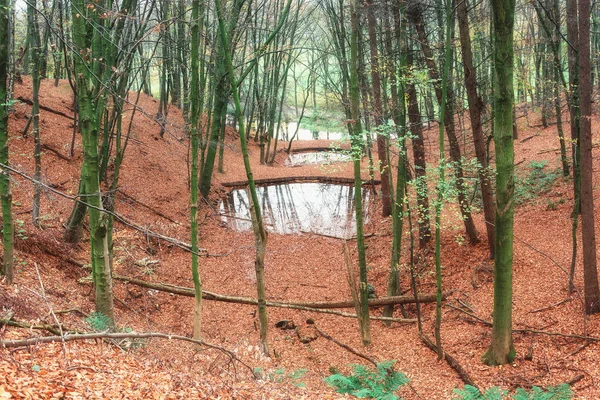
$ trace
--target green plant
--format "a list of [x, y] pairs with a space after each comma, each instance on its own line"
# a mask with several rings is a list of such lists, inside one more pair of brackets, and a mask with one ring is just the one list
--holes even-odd
[[285, 373], [285, 368], [280, 368], [276, 370], [268, 372], [264, 371], [262, 368], [256, 367], [258, 368], [254, 368], [254, 373], [256, 377], [264, 380], [268, 380], [272, 382], [281, 383], [285, 382], [290, 383], [298, 387], [306, 387], [306, 383], [300, 382], [300, 379], [309, 371], [306, 369], [302, 369], [294, 370], [292, 373], [288, 374]]
[[529, 172], [524, 175], [517, 174], [515, 178], [515, 200], [516, 204], [521, 204], [527, 201], [535, 199], [541, 195], [549, 192], [557, 178], [561, 175], [560, 169], [549, 171], [551, 170], [546, 169], [547, 163], [546, 161], [532, 161], [529, 165]]
[[522, 388], [518, 388], [513, 396], [509, 396], [508, 392], [497, 387], [493, 387], [482, 393], [480, 390], [472, 386], [468, 385], [463, 389], [455, 389], [454, 393], [459, 396], [454, 399], [467, 400], [501, 400], [505, 399], [520, 400], [569, 400], [573, 398], [573, 394], [568, 384], [562, 384], [554, 387], [549, 387], [545, 389], [534, 386], [529, 392]]
[[359, 398], [369, 398], [383, 400], [394, 400], [401, 399], [393, 393], [400, 387], [408, 383], [409, 380], [404, 373], [393, 371], [395, 360], [380, 362], [374, 370], [361, 365], [353, 365], [353, 374], [346, 376], [342, 374], [335, 374], [323, 379], [326, 383], [336, 388], [337, 392], [343, 394], [347, 393]]
[[86, 321], [94, 331], [100, 332], [110, 330], [111, 326], [111, 323], [109, 318], [103, 314], [99, 312], [92, 312], [86, 319]]
[[26, 235], [26, 231], [24, 228], [24, 221], [20, 219], [16, 219], [15, 222], [16, 227], [15, 234], [18, 238], [22, 240], [26, 240], [28, 238]]

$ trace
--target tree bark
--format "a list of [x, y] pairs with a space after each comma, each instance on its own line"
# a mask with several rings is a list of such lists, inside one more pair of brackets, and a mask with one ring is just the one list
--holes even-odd
[[485, 138], [483, 132], [481, 118], [483, 107], [483, 103], [477, 92], [477, 83], [476, 70], [473, 63], [473, 59], [466, 1], [459, 0], [457, 4], [457, 14], [460, 33], [461, 48], [464, 72], [464, 77], [469, 107], [469, 112], [476, 156], [479, 163], [478, 173], [482, 197], [484, 214], [490, 258], [493, 259], [495, 253], [494, 248], [495, 244], [494, 233], [494, 199], [493, 186], [490, 176], [489, 164], [487, 159]]
[[600, 290], [598, 280], [597, 269], [594, 207], [592, 142], [591, 119], [592, 115], [591, 102], [592, 89], [591, 84], [590, 28], [591, 0], [579, 0], [579, 81], [580, 115], [581, 163], [581, 205], [584, 284], [585, 310], [587, 314], [594, 314], [600, 312]]
[[484, 362], [490, 365], [500, 365], [512, 362], [515, 356], [512, 335], [512, 274], [513, 252], [514, 196], [514, 151], [512, 127], [513, 123], [513, 64], [514, 60], [513, 39], [515, 0], [492, 0], [495, 54], [494, 58], [495, 80], [494, 102], [495, 124], [494, 140], [496, 153], [496, 166], [497, 170], [496, 189], [495, 241], [496, 251], [494, 270], [494, 300], [492, 338], [490, 347], [484, 356]]
[[362, 342], [364, 346], [368, 346], [371, 342], [371, 336], [368, 301], [367, 272], [363, 225], [363, 219], [361, 167], [362, 129], [360, 118], [359, 104], [358, 71], [358, 52], [360, 12], [357, 4], [358, 0], [351, 0], [350, 4], [351, 20], [351, 33], [350, 82], [350, 89], [352, 124], [352, 133], [351, 137], [352, 153], [354, 161], [354, 184], [355, 190], [354, 203], [356, 223], [358, 256], [360, 283], [360, 311], [358, 320], [360, 326]]
[[[9, 39], [10, 35], [9, 22], [9, 16], [12, 11], [10, 4], [10, 0], [0, 0], [0, 163], [8, 165], [9, 160], [8, 137], [8, 124], [9, 98], [8, 90], [9, 60]], [[10, 285], [13, 281], [13, 267], [14, 261], [13, 250], [14, 232], [12, 214], [12, 198], [10, 186], [10, 176], [7, 170], [0, 171], [0, 195], [2, 206], [2, 212], [3, 257], [0, 267], [0, 274], [5, 276]]]
[[[369, 42], [371, 69], [371, 76], [373, 91], [373, 104], [372, 113], [376, 129], [384, 124], [381, 85], [380, 67], [377, 36], [377, 24], [375, 14], [375, 6], [373, 0], [365, 0], [367, 18]], [[382, 216], [387, 217], [391, 215], [392, 209], [389, 164], [387, 150], [389, 139], [378, 130], [377, 133], [377, 147], [379, 163], [379, 170], [381, 178]]]
[[[450, 84], [449, 85], [444, 109], [445, 117], [443, 123], [445, 127], [446, 136], [448, 137], [450, 157], [454, 164], [459, 206], [465, 227], [465, 230], [471, 244], [475, 244], [479, 241], [478, 234], [469, 209], [464, 184], [464, 175], [462, 167], [462, 157], [458, 139], [455, 132], [454, 115], [454, 93]], [[407, 14], [409, 19], [415, 27], [430, 77], [434, 82], [438, 82], [435, 86], [435, 93], [440, 107], [442, 107], [443, 99], [442, 89], [440, 84], [441, 80], [435, 61], [435, 59], [426, 34], [422, 14], [424, 5], [416, 0], [413, 0], [407, 8]]]

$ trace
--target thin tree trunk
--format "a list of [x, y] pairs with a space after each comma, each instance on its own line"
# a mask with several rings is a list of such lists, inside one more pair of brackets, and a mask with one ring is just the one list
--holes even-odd
[[486, 228], [490, 258], [493, 259], [495, 253], [494, 248], [495, 244], [494, 231], [494, 199], [493, 186], [490, 176], [489, 165], [487, 160], [485, 139], [481, 120], [481, 116], [484, 105], [477, 93], [477, 83], [476, 70], [473, 63], [470, 34], [466, 1], [459, 0], [457, 6], [457, 14], [460, 33], [461, 49], [464, 71], [464, 77], [469, 107], [469, 111], [476, 155], [479, 165], [478, 172], [483, 204], [484, 216]]
[[513, 65], [514, 61], [513, 34], [515, 7], [515, 0], [492, 0], [493, 14], [495, 55], [494, 59], [495, 73], [494, 111], [495, 115], [494, 123], [495, 127], [494, 136], [497, 174], [496, 185], [496, 210], [495, 225], [496, 253], [494, 271], [494, 307], [491, 345], [484, 356], [484, 362], [489, 365], [500, 365], [512, 362], [515, 356], [515, 351], [512, 338], [512, 275], [513, 253], [514, 195], [514, 151], [512, 127], [513, 123]]
[[[241, 146], [248, 183], [249, 197], [251, 201], [250, 211], [252, 219], [256, 250], [255, 268], [257, 283], [257, 297], [260, 326], [260, 338], [263, 354], [269, 357], [268, 332], [268, 323], [266, 303], [266, 295], [264, 271], [264, 258], [266, 253], [267, 235], [264, 225], [260, 206], [249, 159], [243, 114], [232, 58], [229, 48], [230, 42], [225, 26], [222, 7], [219, 0], [216, 0], [216, 9], [220, 42], [225, 54], [225, 66], [229, 76], [236, 112], [236, 118], [238, 122]], [[278, 25], [266, 40], [261, 49], [265, 49], [268, 44], [276, 37], [288, 15], [292, 0], [288, 0]], [[257, 59], [261, 54], [257, 54], [249, 68], [256, 68]]]
[[389, 172], [389, 163], [387, 154], [388, 138], [376, 129], [384, 124], [382, 98], [381, 81], [379, 59], [377, 35], [377, 24], [375, 16], [375, 8], [373, 0], [365, 0], [367, 18], [371, 67], [371, 76], [373, 91], [373, 104], [372, 113], [377, 134], [377, 147], [379, 163], [379, 170], [381, 178], [382, 216], [387, 217], [391, 215], [392, 209], [392, 205]]
[[190, 125], [191, 141], [190, 217], [191, 225], [192, 265], [192, 274], [195, 296], [193, 326], [193, 337], [198, 340], [201, 336], [202, 310], [202, 282], [199, 270], [198, 245], [198, 153], [199, 145], [198, 122], [201, 111], [199, 87], [200, 83], [199, 68], [199, 58], [200, 38], [203, 32], [203, 23], [204, 19], [203, 14], [204, 2], [201, 0], [194, 0], [192, 5], [191, 28], [191, 105]]
[[360, 286], [360, 305], [359, 322], [361, 333], [362, 342], [364, 346], [368, 346], [371, 342], [370, 321], [369, 316], [366, 257], [365, 252], [363, 225], [362, 189], [361, 168], [361, 159], [360, 154], [363, 146], [361, 121], [360, 123], [358, 77], [358, 57], [359, 23], [360, 13], [358, 9], [357, 0], [351, 0], [350, 6], [351, 12], [351, 46], [350, 69], [350, 84], [353, 133], [351, 137], [352, 151], [354, 162], [354, 184], [355, 192], [354, 203], [356, 219], [357, 241], [359, 264]]
[[[454, 92], [449, 85], [444, 110], [446, 117], [444, 120], [445, 130], [449, 143], [450, 157], [454, 165], [459, 207], [465, 227], [466, 233], [469, 239], [470, 243], [474, 244], [479, 241], [478, 234], [469, 209], [464, 184], [464, 175], [462, 167], [462, 157], [458, 139], [455, 132], [454, 115]], [[426, 34], [422, 14], [424, 5], [416, 0], [414, 0], [408, 7], [408, 17], [414, 25], [417, 32], [421, 47], [430, 77], [435, 82], [441, 82], [435, 59]], [[439, 83], [435, 85], [435, 94], [441, 107], [443, 100], [442, 89]]]
[[[9, 58], [9, 43], [10, 31], [9, 16], [12, 12], [12, 8], [9, 0], [0, 0], [0, 163], [8, 165], [9, 160], [8, 137], [8, 124], [9, 98], [8, 92]], [[2, 206], [3, 257], [0, 266], [0, 274], [5, 276], [8, 284], [12, 284], [13, 280], [13, 266], [14, 262], [13, 249], [13, 245], [14, 235], [12, 213], [12, 198], [10, 186], [10, 177], [8, 171], [4, 169], [0, 174], [0, 195]]]

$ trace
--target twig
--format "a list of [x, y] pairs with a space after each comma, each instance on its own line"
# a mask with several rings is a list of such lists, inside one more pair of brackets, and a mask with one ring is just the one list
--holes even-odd
[[545, 311], [555, 307], [571, 301], [573, 299], [570, 297], [568, 297], [560, 301], [547, 306], [530, 311], [527, 313], [535, 313]]
[[375, 359], [341, 342], [319, 329], [315, 323], [311, 319], [306, 322], [310, 324], [312, 323], [317, 333], [326, 339], [331, 341], [341, 347], [347, 350], [351, 353], [357, 356], [366, 360], [371, 363], [377, 368], [378, 363]]
[[[558, 332], [545, 331], [541, 330], [531, 329], [525, 328], [527, 329], [512, 329], [512, 333], [528, 333], [549, 336], [553, 336], [569, 338], [575, 339], [588, 340], [594, 342], [600, 342], [600, 337], [587, 336], [583, 335], [571, 334], [565, 334]], [[475, 321], [487, 326], [492, 326], [492, 322], [483, 319], [472, 313], [450, 304], [446, 304], [446, 306], [466, 314], [475, 320]]]

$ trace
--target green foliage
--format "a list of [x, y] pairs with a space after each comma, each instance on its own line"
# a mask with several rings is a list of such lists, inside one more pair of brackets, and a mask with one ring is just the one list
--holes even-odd
[[393, 367], [396, 362], [392, 360], [383, 362], [378, 364], [376, 369], [370, 369], [360, 365], [353, 365], [353, 374], [346, 376], [342, 374], [335, 374], [323, 379], [326, 383], [336, 388], [337, 392], [343, 394], [350, 394], [359, 398], [369, 398], [383, 400], [396, 400], [401, 399], [393, 393], [401, 386], [406, 385], [409, 381], [406, 375], [400, 372], [394, 372]]
[[111, 322], [109, 318], [103, 314], [99, 312], [92, 312], [86, 319], [86, 321], [94, 331], [103, 332], [111, 329]]
[[290, 383], [298, 387], [306, 387], [306, 384], [300, 381], [308, 371], [307, 369], [301, 369], [295, 370], [287, 375], [284, 368], [279, 368], [279, 369], [267, 372], [262, 369], [257, 367], [258, 368], [254, 368], [254, 373], [257, 378], [273, 382], [280, 383]]
[[454, 393], [459, 396], [454, 399], [467, 400], [501, 400], [505, 399], [520, 400], [569, 400], [573, 398], [573, 394], [568, 384], [562, 384], [557, 386], [544, 389], [539, 387], [534, 386], [529, 392], [522, 388], [518, 388], [514, 395], [510, 396], [507, 391], [499, 389], [498, 387], [493, 387], [482, 393], [480, 390], [472, 386], [468, 385], [463, 389], [455, 389]]
[[515, 200], [516, 204], [521, 204], [527, 201], [533, 200], [541, 195], [549, 192], [557, 178], [561, 175], [561, 170], [557, 169], [552, 171], [546, 169], [547, 163], [546, 161], [532, 161], [529, 165], [529, 172], [523, 176], [524, 175], [517, 174], [515, 178]]

